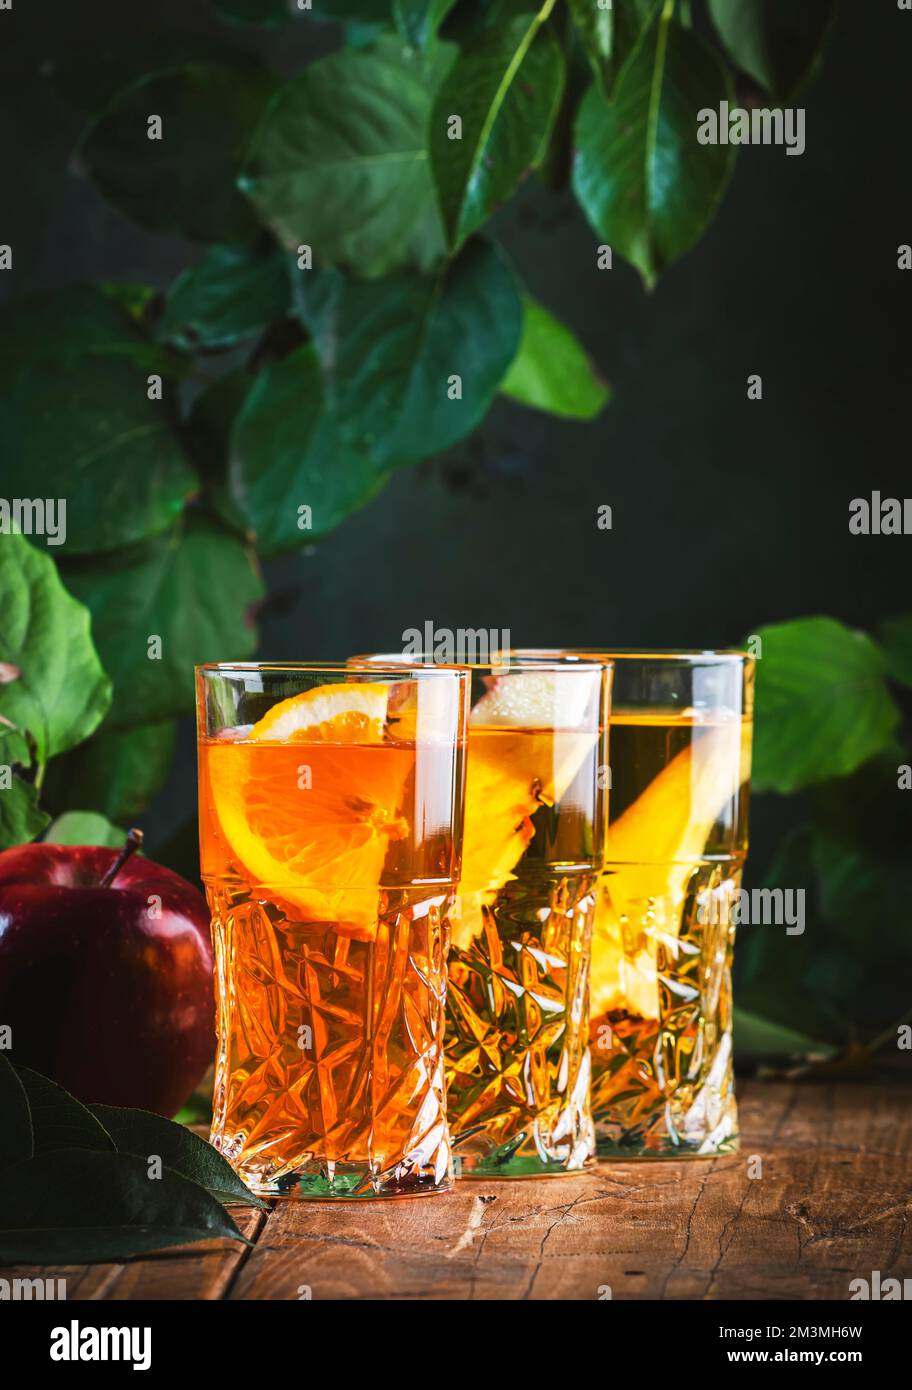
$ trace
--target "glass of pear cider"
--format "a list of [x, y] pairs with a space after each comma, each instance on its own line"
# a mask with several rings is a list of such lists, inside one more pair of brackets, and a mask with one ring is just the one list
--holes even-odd
[[610, 814], [593, 931], [590, 1020], [593, 1112], [600, 1158], [714, 1156], [737, 1148], [738, 1122], [733, 1077], [731, 964], [747, 839], [753, 717], [754, 658], [741, 651], [580, 651], [579, 660], [610, 659], [614, 664], [614, 690], [610, 723]]
[[[471, 692], [468, 728], [465, 817], [458, 911], [453, 914], [448, 972], [445, 1054], [448, 1112], [457, 1178], [535, 1177], [579, 1171], [595, 1154], [591, 1108], [588, 1003], [590, 947], [607, 814], [607, 726], [610, 707], [611, 665], [600, 661], [526, 660], [522, 653], [502, 653], [489, 664], [470, 664]], [[350, 659], [355, 663], [388, 663], [396, 658], [378, 655]]]

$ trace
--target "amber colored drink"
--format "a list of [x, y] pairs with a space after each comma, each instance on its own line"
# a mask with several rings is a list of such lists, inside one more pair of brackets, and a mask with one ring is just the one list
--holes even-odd
[[448, 1110], [459, 1172], [464, 1176], [527, 1176], [581, 1169], [595, 1150], [589, 1099], [590, 1066], [587, 1031], [589, 954], [597, 878], [592, 853], [598, 831], [594, 806], [601, 746], [596, 725], [585, 731], [489, 727], [473, 722], [469, 731], [464, 864], [450, 956], [446, 1053]]
[[449, 921], [457, 883], [462, 746], [445, 739], [425, 743], [410, 737], [415, 721], [389, 722], [382, 686], [361, 686], [377, 704], [377, 715], [346, 711], [346, 687], [335, 685], [307, 693], [344, 711], [315, 723], [305, 708], [281, 716], [273, 738], [266, 720], [199, 740], [202, 873], [212, 913], [217, 979], [217, 1052], [212, 1140], [254, 1190], [264, 1194], [328, 1197], [392, 1196], [443, 1190], [453, 1177], [446, 1117], [442, 1044]]
[[610, 723], [611, 798], [606, 860], [596, 908], [591, 981], [592, 1100], [599, 1153], [604, 1156], [684, 1156], [726, 1152], [736, 1145], [737, 1123], [732, 1062], [731, 966], [734, 930], [726, 905], [739, 890], [747, 842], [747, 814], [752, 722], [736, 712], [614, 709]]
[[[448, 971], [446, 1050], [447, 1107], [458, 1177], [477, 1178], [557, 1175], [581, 1169], [594, 1156], [595, 1142], [589, 1094], [588, 971], [598, 872], [603, 860], [606, 809], [607, 729], [611, 687], [611, 663], [528, 659], [520, 652], [503, 652], [497, 664], [473, 664], [468, 729], [464, 836], [458, 912], [454, 917]], [[378, 655], [350, 658], [354, 667], [370, 669], [396, 658]]]

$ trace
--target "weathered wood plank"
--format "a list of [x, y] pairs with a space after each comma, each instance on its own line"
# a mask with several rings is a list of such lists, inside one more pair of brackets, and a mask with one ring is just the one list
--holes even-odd
[[[257, 1245], [251, 1250], [226, 1243], [171, 1252], [130, 1263], [65, 1269], [69, 1298], [342, 1299], [599, 1299], [610, 1288], [612, 1298], [781, 1299], [847, 1298], [850, 1280], [880, 1269], [882, 1275], [912, 1276], [912, 1085], [750, 1083], [741, 1085], [742, 1151], [717, 1160], [604, 1164], [579, 1178], [502, 1182], [463, 1182], [448, 1196], [386, 1202], [278, 1203], [268, 1216], [235, 1208], [238, 1225]], [[53, 1271], [2, 1271], [6, 1277]]]
[[[25, 1277], [60, 1278], [66, 1279], [68, 1300], [199, 1299], [218, 1299], [224, 1296], [233, 1275], [250, 1250], [235, 1241], [219, 1240], [189, 1247], [179, 1247], [134, 1261], [79, 1266], [3, 1268], [2, 1273], [6, 1280]], [[232, 1207], [231, 1213], [241, 1233], [253, 1240], [265, 1223], [266, 1215], [248, 1207]]]
[[230, 1288], [229, 1298], [298, 1299], [308, 1287], [314, 1299], [598, 1299], [610, 1287], [613, 1298], [847, 1298], [849, 1279], [872, 1271], [912, 1273], [912, 1241], [905, 1225], [912, 1201], [912, 1092], [874, 1086], [776, 1084], [742, 1086], [743, 1152], [716, 1160], [609, 1164], [579, 1178], [460, 1184], [452, 1196], [406, 1202], [317, 1204], [279, 1203]]

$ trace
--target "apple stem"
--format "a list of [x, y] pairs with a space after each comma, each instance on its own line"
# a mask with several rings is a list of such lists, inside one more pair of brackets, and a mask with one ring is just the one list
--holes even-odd
[[127, 861], [142, 845], [144, 836], [142, 831], [136, 828], [132, 828], [128, 832], [125, 845], [100, 881], [99, 887], [106, 888], [111, 886], [122, 868]]

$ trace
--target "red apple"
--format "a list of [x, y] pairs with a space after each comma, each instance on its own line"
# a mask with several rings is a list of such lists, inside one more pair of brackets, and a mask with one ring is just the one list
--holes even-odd
[[207, 906], [198, 891], [173, 871], [131, 853], [142, 836], [134, 831], [124, 852], [101, 847], [31, 844], [0, 852], [0, 1024], [12, 1027], [12, 1045], [6, 1057], [51, 1077], [84, 1102], [136, 1106], [171, 1117], [196, 1087], [214, 1054], [212, 960]]

